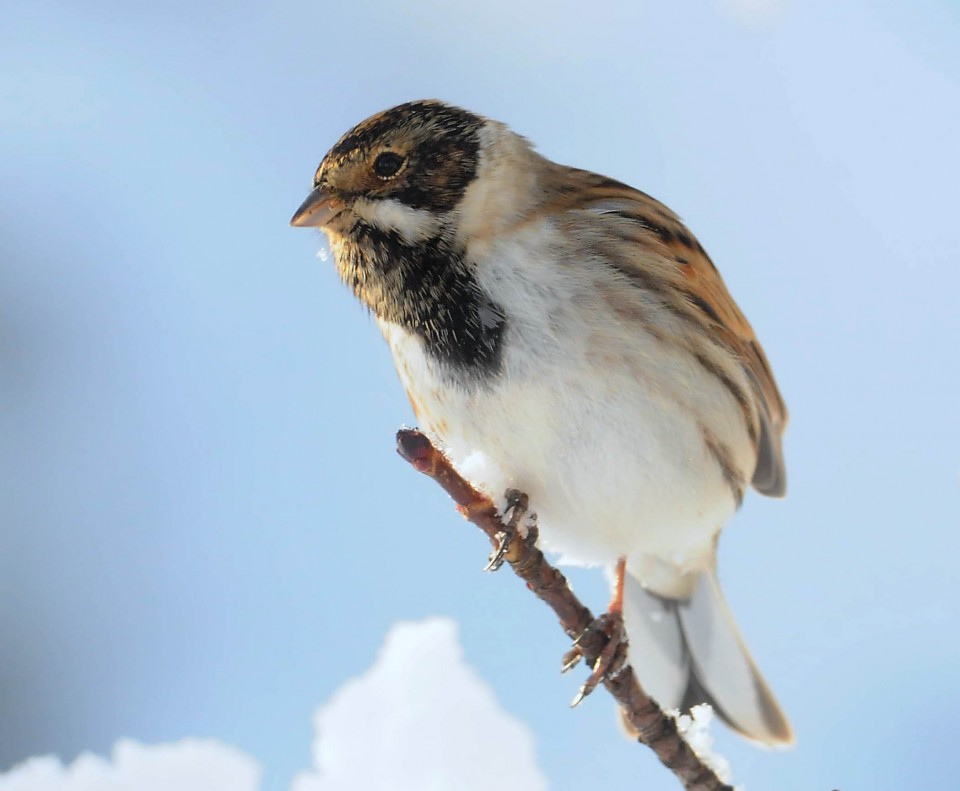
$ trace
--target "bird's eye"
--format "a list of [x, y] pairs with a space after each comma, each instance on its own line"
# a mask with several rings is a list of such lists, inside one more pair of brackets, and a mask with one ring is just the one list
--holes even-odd
[[387, 179], [391, 178], [399, 172], [404, 162], [404, 158], [398, 154], [388, 151], [378, 155], [373, 164], [373, 168], [375, 172], [380, 178]]

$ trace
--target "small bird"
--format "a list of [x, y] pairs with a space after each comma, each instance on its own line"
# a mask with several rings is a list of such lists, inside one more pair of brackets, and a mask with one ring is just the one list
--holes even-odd
[[785, 479], [781, 440], [788, 415], [764, 352], [706, 252], [674, 212], [648, 195], [614, 179], [554, 163], [535, 152], [528, 141], [499, 122], [438, 101], [415, 101], [378, 113], [347, 132], [322, 159], [311, 191], [290, 222], [324, 230], [341, 278], [373, 313], [392, 351], [397, 371], [422, 428], [440, 440], [455, 464], [483, 454], [481, 486], [491, 493], [511, 488], [527, 493], [537, 512], [541, 543], [567, 563], [606, 568], [614, 581], [612, 612], [625, 624], [629, 660], [647, 691], [665, 708], [685, 708], [707, 701], [732, 728], [766, 746], [792, 743], [792, 728], [746, 650], [717, 582], [716, 547], [721, 527], [737, 510], [749, 484], [764, 495], [783, 496]]

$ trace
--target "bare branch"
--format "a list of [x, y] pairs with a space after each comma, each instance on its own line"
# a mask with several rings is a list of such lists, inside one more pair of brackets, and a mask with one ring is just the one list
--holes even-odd
[[[510, 525], [504, 523], [493, 502], [462, 477], [447, 459], [421, 431], [405, 429], [397, 433], [397, 452], [416, 469], [436, 480], [457, 504], [461, 513], [487, 535], [495, 548], [494, 564], [499, 554], [536, 595], [553, 609], [567, 635], [578, 644], [579, 650], [592, 668], [608, 640], [602, 631], [588, 628], [595, 621], [592, 613], [575, 596], [562, 573], [550, 564], [536, 545], [536, 529], [532, 530], [525, 540], [509, 540], [513, 532]], [[721, 782], [714, 772], [702, 762], [678, 732], [674, 719], [663, 712], [655, 701], [644, 692], [630, 666], [626, 665], [604, 679], [603, 685], [619, 704], [625, 721], [641, 743], [648, 745], [689, 791], [732, 791], [732, 787]]]

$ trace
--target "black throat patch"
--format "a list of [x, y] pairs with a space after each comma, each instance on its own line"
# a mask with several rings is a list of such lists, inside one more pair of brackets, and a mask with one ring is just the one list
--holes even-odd
[[464, 251], [456, 249], [445, 235], [414, 243], [406, 242], [397, 232], [385, 231], [358, 220], [342, 247], [337, 263], [341, 276], [354, 292], [379, 318], [399, 325], [422, 340], [428, 355], [438, 362], [453, 376], [479, 378], [498, 373], [502, 364], [502, 342], [507, 320], [503, 310], [484, 293], [466, 261]]

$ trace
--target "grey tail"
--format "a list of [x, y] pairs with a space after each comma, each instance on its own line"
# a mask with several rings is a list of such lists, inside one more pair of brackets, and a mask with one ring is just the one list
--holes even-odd
[[747, 738], [770, 747], [786, 747], [793, 743], [794, 736], [789, 722], [750, 656], [723, 596], [714, 571], [699, 574], [692, 595], [687, 599], [667, 599], [646, 590], [635, 578], [628, 576], [625, 581], [624, 618], [630, 643], [629, 658], [642, 686], [664, 708], [685, 711], [697, 704], [708, 703], [729, 726]]

